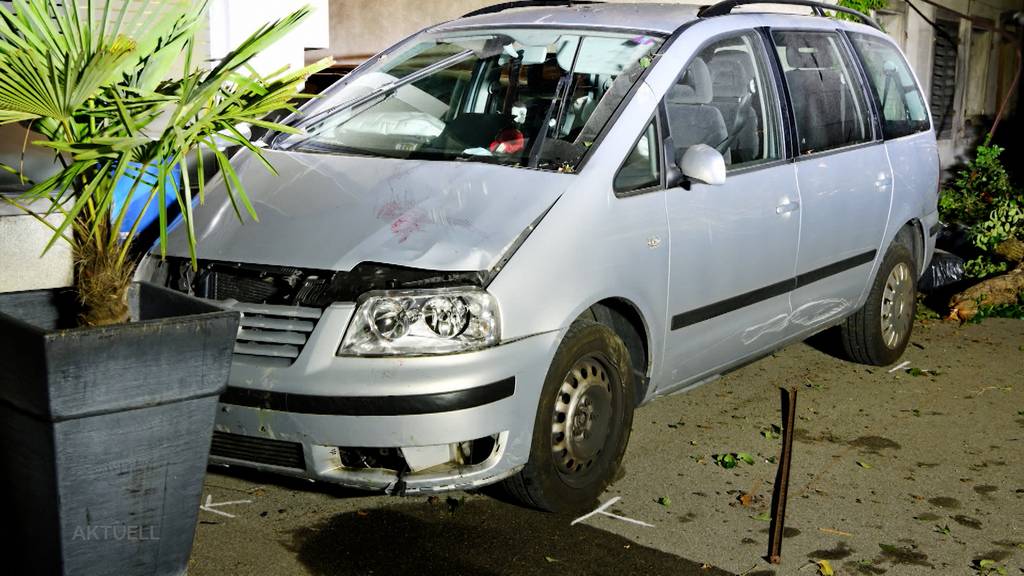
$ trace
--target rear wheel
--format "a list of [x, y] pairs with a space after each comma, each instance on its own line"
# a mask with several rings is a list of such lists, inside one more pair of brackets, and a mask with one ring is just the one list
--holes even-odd
[[633, 379], [629, 354], [622, 340], [608, 327], [591, 320], [579, 320], [569, 329], [555, 356], [544, 383], [536, 416], [529, 462], [519, 474], [505, 481], [505, 487], [515, 498], [530, 506], [551, 511], [573, 511], [591, 506], [613, 479], [619, 468], [631, 428], [633, 409]]
[[894, 243], [889, 249], [875, 278], [866, 304], [860, 311], [848, 318], [842, 328], [842, 338], [845, 351], [852, 360], [866, 364], [882, 366], [895, 362], [903, 353], [910, 340], [916, 308], [916, 294], [917, 276], [913, 258], [908, 247], [900, 243]]

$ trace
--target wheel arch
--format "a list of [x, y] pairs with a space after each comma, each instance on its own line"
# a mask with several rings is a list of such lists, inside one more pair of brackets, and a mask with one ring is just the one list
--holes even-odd
[[903, 225], [897, 232], [894, 241], [904, 244], [910, 249], [919, 278], [923, 274], [928, 263], [923, 261], [924, 259], [926, 245], [925, 232], [922, 223], [916, 218], [912, 218]]
[[646, 398], [650, 382], [653, 360], [651, 352], [652, 345], [649, 326], [639, 308], [630, 300], [619, 297], [611, 297], [602, 300], [590, 306], [584, 314], [612, 329], [623, 341], [629, 353], [634, 373], [634, 401], [637, 406]]

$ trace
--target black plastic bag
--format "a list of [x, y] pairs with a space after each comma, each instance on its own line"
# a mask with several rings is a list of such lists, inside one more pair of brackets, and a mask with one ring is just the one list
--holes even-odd
[[954, 254], [941, 250], [936, 250], [928, 267], [918, 283], [918, 290], [924, 292], [930, 292], [958, 282], [964, 278], [964, 259]]

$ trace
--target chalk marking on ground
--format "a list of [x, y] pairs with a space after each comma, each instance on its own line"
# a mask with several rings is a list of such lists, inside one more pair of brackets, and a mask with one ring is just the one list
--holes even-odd
[[203, 510], [231, 518], [235, 518], [235, 515], [216, 509], [215, 508], [224, 506], [242, 504], [249, 504], [253, 502], [250, 500], [240, 500], [215, 503], [212, 500], [212, 495], [207, 495], [205, 503], [200, 506], [200, 510]]
[[892, 373], [898, 371], [907, 367], [910, 366], [911, 362], [909, 361], [904, 361], [896, 366], [889, 370], [888, 373]]
[[654, 525], [641, 521], [611, 513], [605, 511], [619, 500], [620, 496], [616, 496], [603, 503], [595, 510], [589, 513], [579, 517], [572, 521], [570, 525], [574, 525], [583, 521], [591, 517], [599, 514], [638, 525], [648, 527], [654, 527]]

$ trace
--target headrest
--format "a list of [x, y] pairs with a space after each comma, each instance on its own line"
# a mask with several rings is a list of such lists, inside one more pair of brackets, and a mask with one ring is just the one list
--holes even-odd
[[720, 60], [724, 60], [737, 62], [743, 69], [746, 75], [751, 78], [754, 76], [753, 63], [751, 59], [751, 55], [747, 52], [742, 50], [726, 48], [721, 50], [716, 51], [709, 66], [712, 70], [714, 62]]
[[801, 69], [826, 69], [831, 68], [833, 64], [832, 55], [826, 46], [798, 46], [788, 45], [786, 48], [786, 57], [788, 62], [791, 67]]
[[676, 104], [707, 104], [712, 101], [713, 89], [710, 72], [706, 63], [700, 57], [695, 57], [688, 66], [686, 72], [681, 81], [670, 89], [668, 96], [669, 101]]
[[744, 65], [744, 59], [749, 60], [749, 56], [738, 52], [720, 52], [715, 55], [709, 65], [711, 73], [713, 86], [713, 93], [715, 98], [738, 98], [748, 94], [751, 76]]

